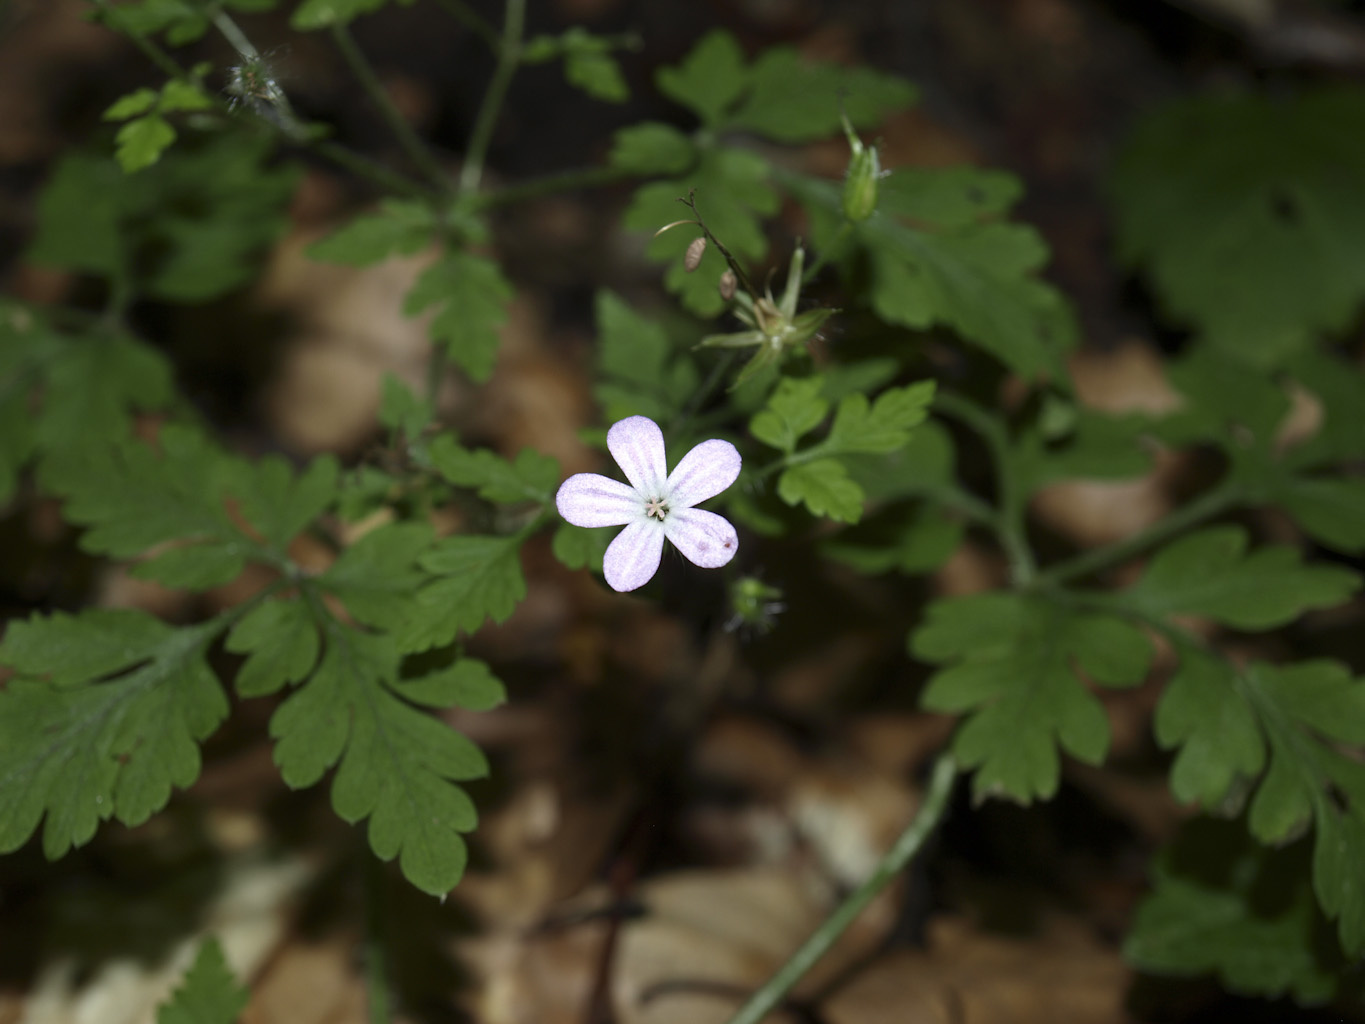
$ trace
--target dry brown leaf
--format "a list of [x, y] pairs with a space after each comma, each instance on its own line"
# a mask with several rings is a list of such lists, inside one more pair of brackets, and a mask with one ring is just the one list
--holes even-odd
[[1101, 944], [1078, 921], [1056, 920], [1031, 939], [1012, 939], [984, 933], [960, 917], [943, 917], [931, 923], [928, 950], [896, 952], [883, 956], [830, 999], [822, 1007], [828, 1024], [1114, 1024], [1126, 1019], [1122, 1006], [1130, 974], [1115, 951]]

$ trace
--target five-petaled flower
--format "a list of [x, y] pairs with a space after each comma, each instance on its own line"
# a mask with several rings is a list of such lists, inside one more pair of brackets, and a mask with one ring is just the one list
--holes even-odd
[[598, 474], [584, 473], [571, 476], [561, 486], [555, 499], [560, 514], [571, 524], [583, 527], [626, 526], [608, 547], [604, 557], [604, 573], [608, 584], [620, 593], [636, 589], [651, 579], [659, 567], [665, 537], [696, 565], [712, 569], [725, 565], [733, 558], [739, 545], [734, 527], [722, 516], [693, 507], [733, 484], [741, 468], [741, 456], [731, 443], [717, 439], [707, 440], [692, 448], [668, 475], [663, 434], [657, 424], [644, 416], [632, 416], [615, 423], [607, 433], [608, 448], [629, 481], [628, 485]]

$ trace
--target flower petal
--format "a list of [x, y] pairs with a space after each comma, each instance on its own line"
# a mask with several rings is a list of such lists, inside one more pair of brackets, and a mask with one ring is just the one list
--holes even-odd
[[666, 475], [666, 457], [662, 432], [655, 422], [643, 416], [632, 416], [617, 422], [608, 431], [607, 442], [610, 452], [632, 485], [645, 497], [661, 497]]
[[632, 591], [647, 583], [656, 572], [660, 564], [665, 531], [656, 519], [637, 519], [626, 526], [607, 548], [603, 561], [605, 578], [611, 587], [619, 592]]
[[727, 564], [736, 554], [738, 547], [736, 531], [729, 521], [715, 513], [693, 508], [684, 508], [671, 511], [664, 522], [667, 538], [692, 562], [703, 568], [716, 568]]
[[738, 476], [741, 466], [741, 456], [733, 445], [725, 440], [714, 439], [700, 443], [689, 451], [674, 469], [667, 482], [668, 503], [671, 509], [687, 508], [716, 495], [730, 486]]
[[623, 483], [598, 474], [581, 473], [570, 477], [563, 482], [556, 495], [556, 504], [561, 516], [571, 524], [582, 527], [596, 527], [625, 525], [643, 515], [643, 503], [634, 489]]

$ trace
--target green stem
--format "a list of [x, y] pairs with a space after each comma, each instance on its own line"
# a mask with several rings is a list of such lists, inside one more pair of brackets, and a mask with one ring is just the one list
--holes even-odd
[[331, 28], [332, 37], [344, 60], [376, 107], [381, 116], [409, 158], [437, 188], [447, 192], [450, 188], [449, 177], [429, 149], [395, 105], [346, 26], [335, 22]]
[[1115, 543], [1090, 550], [1052, 566], [1038, 574], [1033, 583], [1038, 586], [1059, 584], [1087, 576], [1123, 563], [1170, 538], [1235, 507], [1246, 499], [1239, 485], [1224, 482], [1145, 529]]
[[370, 1024], [391, 1024], [390, 995], [386, 946], [384, 938], [384, 874], [382, 862], [365, 846], [361, 847], [360, 856], [364, 859], [365, 919], [364, 960]]
[[959, 421], [979, 435], [990, 450], [996, 471], [999, 507], [994, 517], [994, 528], [998, 539], [1009, 561], [1012, 581], [1019, 587], [1030, 586], [1036, 572], [1036, 564], [1027, 539], [1025, 525], [1026, 498], [1016, 471], [1010, 439], [1004, 421], [967, 399], [951, 392], [938, 391], [933, 404], [937, 410]]
[[801, 978], [819, 961], [863, 910], [909, 863], [940, 823], [945, 813], [957, 774], [957, 766], [951, 755], [944, 753], [937, 760], [923, 801], [914, 819], [880, 861], [869, 878], [853, 892], [792, 956], [781, 969], [750, 998], [727, 1024], [756, 1024], [778, 1005]]
[[502, 34], [498, 46], [497, 64], [480, 107], [465, 155], [464, 164], [460, 172], [459, 187], [462, 193], [476, 192], [482, 179], [484, 164], [501, 107], [512, 78], [520, 62], [526, 7], [526, 0], [507, 0]]
[[482, 39], [496, 55], [499, 49], [500, 41], [496, 29], [485, 20], [480, 15], [461, 0], [439, 0], [440, 4], [459, 22]]
[[480, 209], [506, 205], [578, 189], [596, 187], [614, 183], [633, 176], [632, 174], [613, 167], [604, 166], [576, 169], [514, 183], [491, 190], [480, 195], [473, 206]]
[[805, 270], [802, 276], [802, 285], [808, 284], [827, 263], [831, 255], [845, 240], [851, 232], [852, 226], [850, 222], [845, 220], [829, 243], [823, 247], [812, 264]]

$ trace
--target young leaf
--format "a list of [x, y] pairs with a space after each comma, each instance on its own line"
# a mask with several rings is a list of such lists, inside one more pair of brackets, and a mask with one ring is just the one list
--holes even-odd
[[432, 422], [435, 414], [433, 403], [416, 395], [399, 377], [392, 373], [385, 373], [382, 382], [381, 402], [378, 417], [381, 424], [410, 442], [418, 439]]
[[937, 601], [929, 607], [927, 622], [912, 635], [911, 648], [915, 656], [935, 664], [953, 663], [935, 674], [920, 699], [928, 710], [969, 715], [954, 740], [954, 750], [964, 766], [977, 768], [972, 787], [977, 800], [997, 794], [1025, 803], [1056, 794], [1060, 771], [1058, 746], [1087, 763], [1102, 763], [1109, 746], [1109, 725], [1099, 701], [1075, 678], [1077, 668], [1096, 683], [1112, 686], [1133, 686], [1145, 679], [1152, 649], [1144, 633], [1116, 617], [1072, 610], [1040, 597], [996, 592]]
[[0, 647], [0, 661], [18, 673], [0, 692], [0, 853], [14, 850], [29, 838], [45, 814], [43, 849], [50, 860], [91, 839], [99, 822], [114, 816], [127, 825], [138, 825], [168, 802], [172, 786], [187, 787], [201, 771], [198, 744], [208, 737], [228, 713], [227, 699], [206, 661], [207, 649], [226, 624], [221, 620], [175, 629], [140, 611], [96, 609], [72, 616], [61, 613], [10, 623]]
[[1247, 555], [1248, 535], [1241, 527], [1229, 525], [1206, 529], [1173, 542], [1156, 555], [1139, 581], [1115, 599], [1147, 616], [1206, 615], [1223, 624], [1246, 630], [1268, 629], [1289, 623], [1309, 609], [1339, 605], [1359, 587], [1359, 576], [1344, 568], [1321, 565], [1303, 565], [1297, 550], [1286, 546], [1263, 547]]
[[[1010, 194], [1001, 188], [999, 173], [960, 169], [890, 173], [879, 185], [882, 206], [889, 211], [904, 209], [923, 210], [922, 214], [903, 221], [892, 213], [878, 213], [855, 226], [852, 237], [866, 255], [871, 275], [871, 307], [887, 322], [921, 330], [942, 323], [983, 348], [1021, 375], [1066, 378], [1061, 356], [1075, 343], [1074, 325], [1062, 297], [1035, 275], [1049, 255], [1039, 235], [1027, 226], [1000, 222], [1001, 201]], [[843, 222], [840, 187], [830, 182], [790, 176], [785, 180], [812, 216], [816, 246], [832, 245]], [[958, 200], [935, 207], [919, 191], [935, 199], [950, 191], [961, 194]], [[970, 219], [964, 219], [964, 208], [979, 211]]]
[[731, 33], [716, 29], [702, 38], [679, 65], [660, 68], [656, 74], [656, 84], [665, 95], [692, 110], [707, 128], [718, 126], [727, 110], [739, 97], [747, 85], [742, 51]]
[[168, 1001], [160, 1006], [157, 1013], [157, 1024], [235, 1024], [246, 1007], [250, 997], [249, 991], [237, 981], [227, 964], [220, 943], [211, 937], [201, 945], [195, 960]]
[[610, 165], [625, 172], [642, 176], [676, 174], [686, 171], [698, 157], [696, 147], [689, 137], [672, 126], [658, 122], [647, 121], [620, 129], [615, 133], [609, 160]]
[[395, 631], [405, 627], [416, 611], [416, 593], [426, 578], [417, 567], [418, 558], [430, 548], [434, 534], [425, 523], [390, 523], [368, 532], [347, 548], [327, 570], [317, 578], [317, 585], [343, 603], [351, 617], [364, 625]]
[[664, 330], [655, 322], [641, 316], [616, 295], [604, 289], [597, 293], [596, 318], [599, 332], [598, 369], [602, 381], [595, 389], [595, 395], [604, 408], [604, 418], [610, 423], [634, 414], [665, 422], [679, 411], [700, 382], [692, 360], [675, 349]]
[[129, 121], [120, 127], [116, 135], [116, 159], [125, 173], [133, 173], [155, 164], [176, 139], [176, 133], [171, 124], [158, 114], [150, 114]]
[[871, 404], [863, 394], [848, 395], [841, 401], [828, 437], [819, 447], [826, 454], [890, 453], [904, 446], [909, 440], [912, 428], [925, 420], [935, 391], [935, 381], [923, 381], [906, 387], [887, 389]]
[[580, 569], [587, 568], [600, 574], [603, 570], [603, 560], [606, 549], [612, 538], [610, 531], [578, 527], [563, 521], [557, 528], [552, 541], [552, 550], [556, 558], [569, 569]]
[[579, 26], [573, 26], [561, 36], [564, 52], [564, 68], [566, 81], [593, 97], [606, 102], [621, 103], [630, 97], [629, 89], [618, 63], [611, 53], [613, 43], [605, 38], [593, 35]]
[[241, 618], [228, 635], [225, 646], [230, 652], [249, 655], [237, 675], [235, 685], [240, 697], [251, 697], [268, 695], [306, 678], [316, 665], [320, 650], [318, 627], [314, 614], [305, 600], [296, 598], [264, 601]]
[[506, 320], [506, 308], [513, 295], [512, 287], [492, 260], [461, 250], [452, 250], [423, 272], [406, 297], [403, 311], [411, 316], [433, 308], [438, 309], [430, 327], [433, 342], [444, 346], [451, 359], [478, 382], [485, 382], [493, 373], [499, 340], [498, 329]]
[[1120, 254], [1127, 263], [1144, 271], [1173, 320], [1195, 328], [1225, 354], [1266, 367], [1306, 349], [1317, 334], [1346, 329], [1365, 299], [1365, 206], [1355, 185], [1365, 173], [1365, 145], [1359, 127], [1365, 120], [1365, 98], [1354, 88], [1305, 90], [1294, 96], [1222, 96], [1185, 99], [1159, 110], [1137, 128], [1121, 157], [1112, 184]]
[[419, 592], [419, 609], [400, 630], [400, 642], [404, 651], [419, 651], [449, 643], [459, 631], [474, 632], [490, 617], [495, 623], [505, 621], [527, 592], [519, 561], [519, 550], [522, 538], [462, 535], [444, 538], [420, 559], [421, 567], [437, 578]]
[[406, 703], [394, 691], [400, 656], [390, 635], [362, 633], [327, 618], [325, 653], [314, 675], [273, 714], [269, 731], [276, 740], [275, 759], [287, 784], [298, 789], [316, 783], [328, 768], [338, 765], [331, 792], [333, 807], [341, 818], [353, 823], [369, 817], [368, 837], [372, 851], [384, 861], [398, 856], [402, 872], [416, 887], [434, 895], [446, 894], [462, 876], [468, 853], [460, 834], [472, 830], [477, 818], [473, 803], [455, 781], [480, 777], [488, 772], [486, 760], [475, 745], [446, 725]]
[[505, 686], [494, 676], [486, 663], [473, 658], [462, 658], [451, 665], [416, 679], [401, 680], [396, 690], [404, 699], [429, 706], [440, 708], [458, 707], [478, 711], [490, 710], [506, 702]]
[[944, 563], [961, 544], [965, 531], [964, 523], [952, 518], [939, 507], [926, 503], [908, 512], [904, 506], [898, 506], [876, 521], [866, 520], [821, 545], [820, 550], [825, 556], [867, 574], [877, 574], [895, 570], [908, 575], [917, 575], [932, 571]]
[[778, 480], [777, 492], [780, 498], [789, 505], [805, 504], [812, 515], [850, 523], [859, 521], [863, 510], [863, 490], [848, 477], [847, 470], [836, 458], [820, 458], [792, 466], [784, 470]]
[[783, 143], [808, 142], [839, 133], [841, 109], [856, 127], [871, 128], [881, 123], [887, 115], [908, 107], [916, 100], [916, 89], [901, 78], [863, 67], [848, 67], [808, 60], [792, 47], [774, 47], [763, 51], [746, 73], [748, 92], [730, 119], [732, 125]]
[[1137, 968], [1154, 973], [1182, 976], [1217, 973], [1223, 985], [1237, 994], [1268, 997], [1289, 995], [1302, 1004], [1324, 1003], [1339, 991], [1348, 968], [1333, 941], [1327, 924], [1314, 904], [1301, 845], [1271, 852], [1253, 845], [1238, 824], [1198, 819], [1183, 828], [1174, 843], [1157, 857], [1153, 870], [1153, 890], [1135, 915], [1123, 952]]
[[413, 200], [389, 198], [382, 201], [376, 212], [360, 215], [325, 238], [311, 245], [307, 251], [310, 258], [321, 261], [359, 266], [373, 265], [396, 255], [414, 255], [431, 243], [436, 226], [433, 211], [429, 204]]
[[[304, 0], [295, 10], [290, 20], [291, 27], [300, 31], [309, 31], [327, 28], [338, 25], [344, 26], [359, 15], [376, 12], [390, 0]], [[402, 6], [409, 6], [414, 0], [397, 0]]]
[[1154, 720], [1154, 733], [1162, 749], [1179, 749], [1171, 767], [1170, 781], [1172, 794], [1181, 802], [1196, 802], [1209, 810], [1221, 810], [1238, 781], [1257, 779], [1266, 761], [1266, 745], [1255, 711], [1239, 687], [1237, 674], [1230, 664], [1190, 646], [1180, 651], [1180, 667], [1164, 690]]
[[750, 420], [750, 431], [759, 440], [788, 454], [793, 452], [799, 439], [823, 421], [829, 409], [829, 402], [821, 395], [823, 380], [819, 377], [799, 379], [783, 377], [769, 399], [766, 407]]
[[455, 485], [477, 489], [479, 495], [489, 501], [501, 503], [532, 501], [544, 504], [551, 501], [560, 479], [560, 472], [557, 460], [528, 448], [521, 451], [512, 463], [486, 449], [471, 451], [460, 446], [450, 434], [441, 434], [433, 440], [429, 450], [432, 463], [438, 472]]

